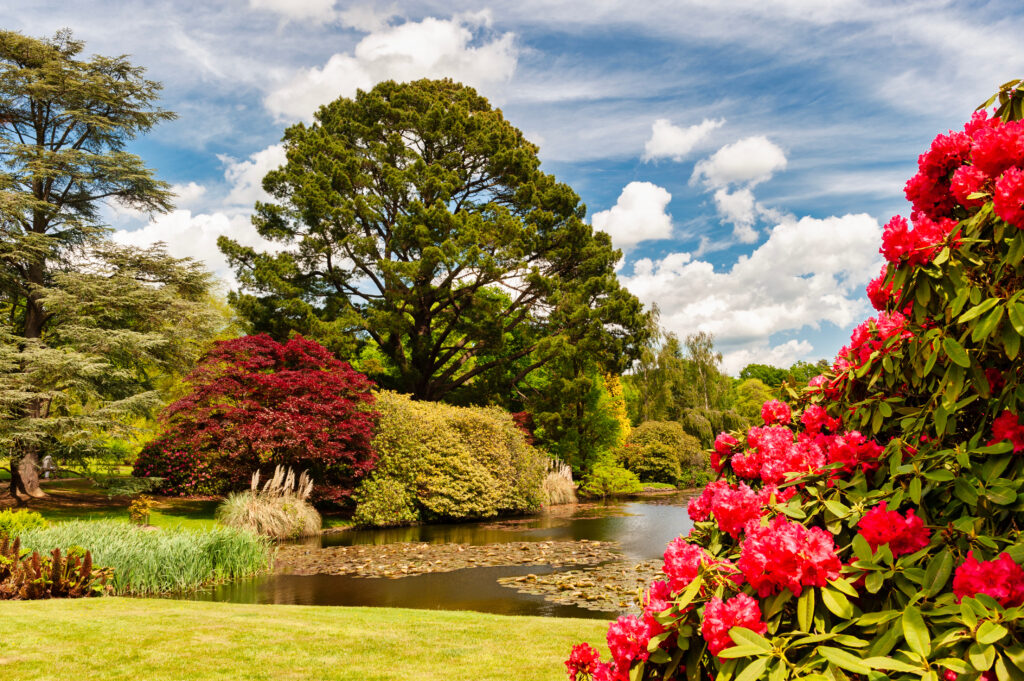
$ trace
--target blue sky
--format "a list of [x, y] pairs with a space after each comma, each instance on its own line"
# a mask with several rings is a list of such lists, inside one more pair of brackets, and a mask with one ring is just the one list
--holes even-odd
[[544, 169], [573, 186], [587, 204], [594, 226], [609, 232], [624, 254], [619, 277], [647, 304], [658, 303], [664, 326], [681, 335], [702, 329], [714, 333], [731, 373], [752, 360], [786, 365], [798, 359], [831, 358], [870, 309], [862, 289], [882, 264], [877, 252], [882, 225], [892, 214], [908, 212], [901, 188], [934, 135], [959, 125], [1002, 82], [1024, 75], [1024, 6], [1019, 2], [867, 2], [859, 0], [715, 0], [485, 3], [278, 0], [91, 2], [42, 0], [6, 9], [5, 27], [40, 36], [70, 26], [91, 52], [128, 55], [165, 86], [163, 104], [180, 116], [131, 146], [180, 194], [176, 212], [152, 218], [112, 205], [107, 214], [119, 240], [131, 243], [167, 242], [172, 253], [199, 258], [232, 282], [214, 243], [220, 233], [259, 246], [248, 218], [263, 174], [282, 160], [278, 142], [285, 125], [309, 118], [318, 105], [383, 80], [449, 76], [475, 86], [539, 147]]

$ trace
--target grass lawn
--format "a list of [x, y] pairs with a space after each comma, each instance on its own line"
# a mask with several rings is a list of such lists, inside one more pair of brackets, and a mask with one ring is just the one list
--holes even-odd
[[597, 620], [502, 616], [477, 613], [401, 609], [229, 604], [119, 598], [0, 603], [0, 677], [23, 681], [100, 679], [107, 681], [266, 680], [312, 681], [408, 679], [418, 681], [546, 680], [557, 681], [566, 678], [563, 662], [573, 644], [586, 640], [606, 653], [603, 641], [607, 624]]

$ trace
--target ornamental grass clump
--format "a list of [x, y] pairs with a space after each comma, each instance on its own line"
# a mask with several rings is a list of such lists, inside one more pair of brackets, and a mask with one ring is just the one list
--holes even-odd
[[211, 583], [255, 575], [269, 570], [273, 549], [268, 539], [247, 531], [230, 528], [207, 530], [166, 529], [150, 530], [118, 521], [72, 521], [54, 525], [48, 528], [28, 531], [21, 535], [22, 545], [32, 550], [49, 552], [54, 547], [82, 547], [90, 552], [95, 564], [110, 568], [114, 571], [109, 583], [116, 595], [147, 595], [192, 590]]
[[978, 111], [962, 130], [937, 136], [905, 190], [914, 207], [909, 221], [895, 217], [885, 228], [880, 251], [888, 264], [867, 290], [879, 314], [857, 327], [829, 370], [783, 401], [767, 401], [761, 412], [762, 425], [718, 436], [710, 462], [718, 476], [689, 506], [695, 529], [671, 543], [665, 554], [664, 579], [653, 582], [643, 598], [643, 614], [620, 617], [607, 631], [611, 660], [601, 661], [590, 646], [577, 646], [566, 663], [569, 679], [604, 681], [659, 679], [738, 681], [802, 679], [842, 681], [1024, 679], [1024, 364], [1020, 359], [1024, 325], [1024, 96], [1021, 81], [1005, 86], [995, 115]]
[[545, 506], [560, 505], [576, 503], [577, 499], [575, 491], [575, 484], [573, 480], [571, 467], [564, 462], [551, 458], [548, 463], [548, 472], [542, 482], [541, 487]]
[[278, 466], [272, 478], [260, 486], [260, 474], [258, 470], [252, 476], [250, 490], [231, 494], [217, 507], [216, 518], [222, 525], [247, 530], [275, 539], [290, 539], [317, 535], [321, 533], [322, 518], [308, 501], [313, 491], [313, 482], [305, 471], [297, 477], [292, 469]]

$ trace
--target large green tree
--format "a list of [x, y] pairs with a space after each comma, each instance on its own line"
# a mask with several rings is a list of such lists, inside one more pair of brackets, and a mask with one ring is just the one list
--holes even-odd
[[585, 208], [571, 188], [540, 170], [536, 147], [471, 88], [446, 80], [422, 80], [410, 83], [386, 82], [320, 108], [312, 125], [297, 124], [285, 130], [286, 165], [267, 174], [263, 185], [275, 201], [258, 205], [254, 223], [260, 234], [284, 247], [273, 253], [259, 252], [222, 237], [220, 244], [244, 288], [232, 300], [257, 329], [282, 338], [293, 330], [318, 339], [342, 354], [357, 353], [359, 343], [375, 344], [392, 369], [394, 387], [422, 399], [457, 399], [459, 392], [502, 376], [500, 391], [511, 395], [535, 372], [556, 360], [568, 341], [593, 350], [591, 360], [618, 370], [634, 356], [645, 325], [641, 303], [619, 285], [613, 269], [618, 256], [606, 234], [594, 231], [584, 222]]
[[[136, 156], [125, 151], [126, 143], [174, 115], [155, 106], [160, 85], [143, 77], [144, 71], [123, 56], [82, 58], [83, 44], [65, 30], [48, 39], [38, 39], [9, 31], [0, 31], [0, 294], [0, 306], [4, 315], [4, 371], [7, 378], [5, 433], [15, 432], [10, 423], [37, 423], [53, 415], [51, 398], [39, 371], [42, 353], [65, 346], [68, 361], [60, 371], [72, 382], [85, 375], [71, 370], [72, 357], [82, 372], [98, 371], [102, 365], [75, 354], [84, 346], [67, 340], [83, 317], [59, 301], [62, 291], [83, 291], [87, 280], [72, 278], [80, 271], [117, 282], [116, 272], [164, 270], [168, 267], [191, 267], [151, 255], [149, 265], [130, 264], [134, 256], [105, 244], [101, 212], [104, 202], [111, 201], [145, 211], [165, 211], [171, 207], [169, 188]], [[37, 470], [41, 439], [27, 430], [18, 436], [4, 437], [12, 459], [12, 489], [38, 495]], [[130, 345], [130, 334], [120, 337], [118, 347], [109, 346], [97, 337], [88, 356], [95, 359], [99, 351], [116, 353]], [[45, 361], [60, 362], [60, 353]], [[97, 392], [88, 403], [99, 404]], [[132, 331], [132, 323], [118, 327]], [[157, 305], [153, 311], [169, 311]], [[117, 299], [104, 301], [118, 306]]]

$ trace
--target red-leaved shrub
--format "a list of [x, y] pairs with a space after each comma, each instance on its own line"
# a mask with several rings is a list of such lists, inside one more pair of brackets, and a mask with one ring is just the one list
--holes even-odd
[[376, 460], [371, 444], [376, 415], [373, 409], [372, 382], [318, 344], [297, 335], [282, 345], [264, 334], [217, 342], [186, 380], [191, 389], [187, 395], [168, 406], [160, 416], [166, 427], [162, 435], [144, 449], [135, 466], [134, 475], [164, 477], [161, 494], [194, 494], [221, 493], [245, 487], [254, 470], [271, 471], [278, 464], [309, 472], [315, 481], [315, 501], [346, 504], [357, 481], [372, 469]]

